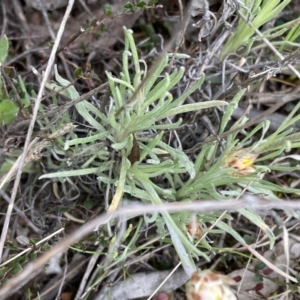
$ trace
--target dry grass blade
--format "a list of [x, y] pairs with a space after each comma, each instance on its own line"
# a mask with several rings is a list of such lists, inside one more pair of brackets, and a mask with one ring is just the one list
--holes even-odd
[[281, 270], [276, 266], [271, 263], [260, 254], [254, 249], [248, 245], [246, 244], [242, 245], [249, 250], [254, 256], [265, 264], [270, 268], [275, 271], [279, 274], [286, 278], [286, 279], [296, 283], [298, 283], [298, 280], [295, 278], [287, 274]]

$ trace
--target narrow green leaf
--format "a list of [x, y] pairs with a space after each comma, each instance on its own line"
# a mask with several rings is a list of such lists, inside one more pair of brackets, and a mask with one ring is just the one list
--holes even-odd
[[71, 146], [81, 144], [85, 144], [90, 143], [108, 136], [110, 134], [106, 131], [104, 132], [103, 132], [89, 136], [85, 138], [79, 138], [71, 140], [68, 140], [65, 144], [64, 150], [70, 149], [68, 148]]
[[222, 118], [222, 121], [220, 126], [219, 133], [223, 133], [227, 124], [231, 117], [233, 111], [236, 109], [241, 98], [244, 94], [246, 90], [247, 89], [243, 89], [237, 93], [232, 100], [228, 105], [226, 108], [226, 109]]
[[0, 40], [0, 66], [4, 63], [6, 59], [8, 54], [9, 44], [8, 40], [6, 35], [4, 35]]
[[65, 178], [63, 177], [79, 176], [98, 173], [97, 172], [99, 171], [99, 168], [87, 168], [89, 169], [73, 170], [67, 171], [63, 171], [52, 173], [45, 174], [39, 177], [39, 179], [50, 178], [56, 178], [60, 177]]
[[240, 236], [241, 235], [230, 226], [224, 222], [222, 221], [218, 221], [216, 224], [217, 227], [223, 230], [231, 235], [238, 241], [244, 244], [246, 243], [244, 239]]
[[219, 100], [213, 100], [211, 101], [204, 102], [198, 103], [188, 104], [184, 105], [171, 109], [165, 113], [166, 114], [160, 116], [160, 119], [175, 115], [182, 113], [193, 111], [210, 108], [220, 106], [226, 105], [229, 104], [225, 101]]
[[257, 213], [255, 213], [252, 209], [248, 208], [249, 209], [242, 209], [238, 210], [240, 214], [241, 214], [249, 220], [254, 224], [259, 227], [262, 231], [266, 233], [270, 240], [270, 245], [271, 249], [274, 245], [275, 239], [275, 237], [272, 231]]

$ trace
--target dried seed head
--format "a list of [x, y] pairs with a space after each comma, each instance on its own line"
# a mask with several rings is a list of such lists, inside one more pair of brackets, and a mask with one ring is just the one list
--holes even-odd
[[230, 289], [228, 285], [235, 284], [235, 281], [228, 276], [217, 273], [210, 270], [206, 270], [202, 271], [198, 270], [193, 274], [189, 280], [186, 285], [186, 292], [187, 300], [236, 300], [237, 298]]
[[199, 239], [203, 236], [203, 232], [202, 227], [200, 222], [198, 221], [192, 222], [194, 221], [188, 221], [190, 222], [186, 223], [186, 228], [189, 234], [195, 239]]

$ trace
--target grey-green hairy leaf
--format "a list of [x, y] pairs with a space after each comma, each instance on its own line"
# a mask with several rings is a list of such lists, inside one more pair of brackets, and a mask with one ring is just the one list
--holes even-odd
[[6, 35], [4, 35], [0, 40], [0, 66], [4, 63], [6, 59], [8, 54], [9, 44], [8, 40]]

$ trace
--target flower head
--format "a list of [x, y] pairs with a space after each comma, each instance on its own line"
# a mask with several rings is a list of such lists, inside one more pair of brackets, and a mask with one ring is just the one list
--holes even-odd
[[258, 154], [250, 153], [249, 148], [246, 148], [238, 150], [232, 152], [226, 156], [223, 162], [223, 166], [225, 167], [234, 169], [236, 171], [232, 171], [238, 175], [248, 175], [256, 172], [255, 166], [253, 166], [253, 164], [255, 160], [258, 156]]
[[191, 237], [195, 239], [199, 239], [203, 236], [203, 232], [201, 223], [198, 221], [193, 220], [188, 222], [185, 225], [187, 231]]
[[228, 276], [217, 273], [210, 270], [206, 270], [202, 271], [198, 270], [192, 276], [186, 285], [186, 292], [187, 300], [236, 300], [236, 297], [230, 289], [228, 285], [235, 284], [235, 281]]

